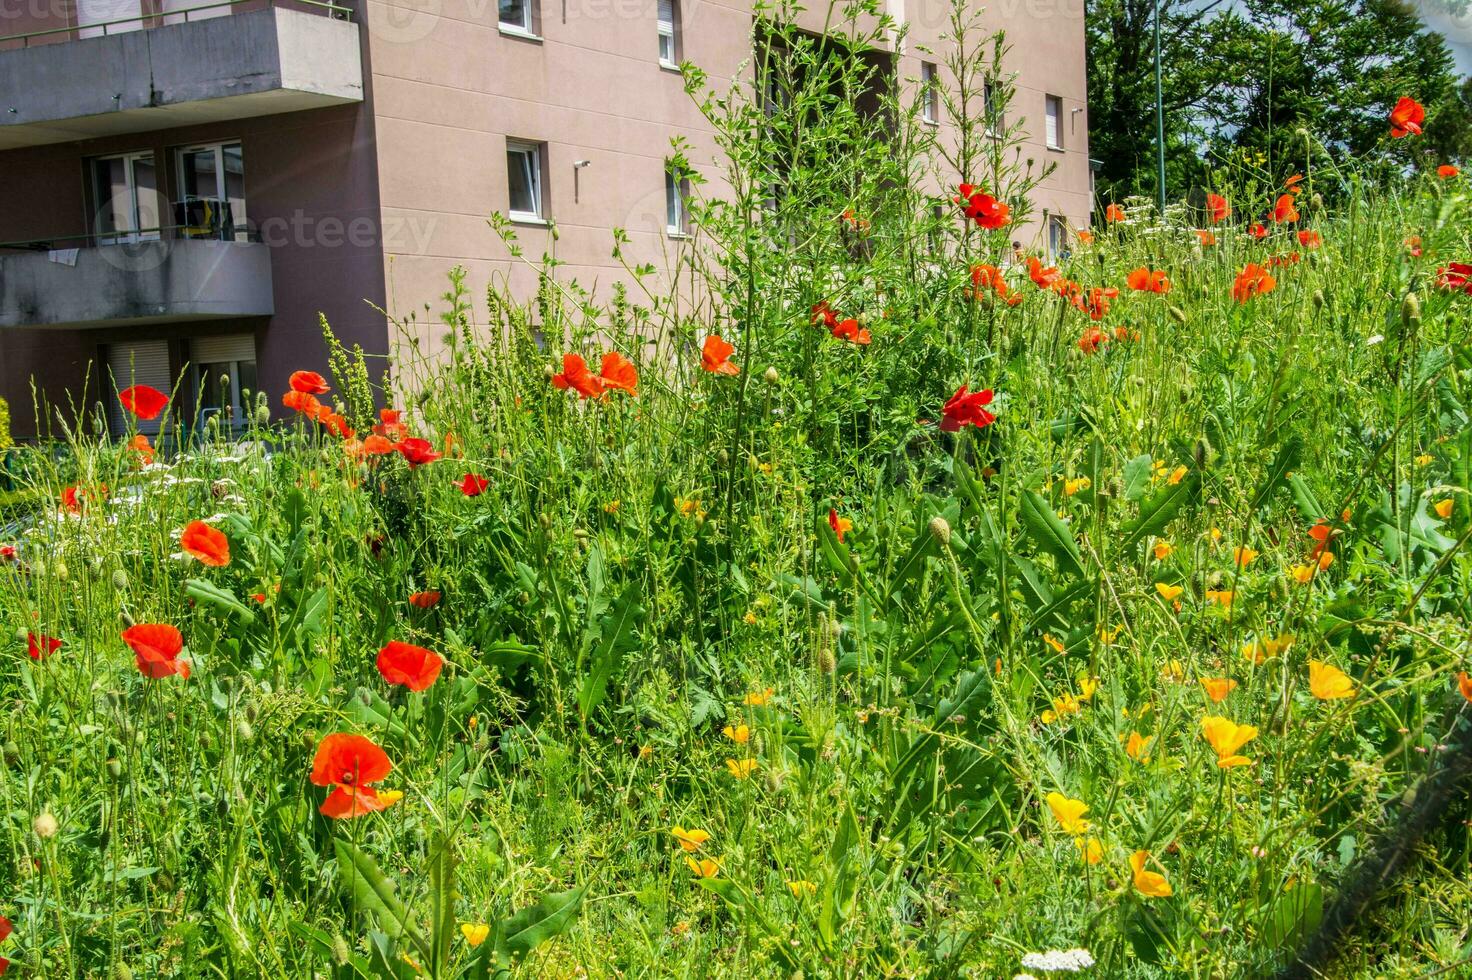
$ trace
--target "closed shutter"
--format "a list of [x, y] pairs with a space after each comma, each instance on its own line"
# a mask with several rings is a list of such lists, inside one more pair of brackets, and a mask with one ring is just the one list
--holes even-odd
[[668, 24], [668, 29], [672, 31], [674, 18], [674, 0], [658, 0], [657, 8], [659, 25], [663, 28]]
[[[133, 417], [123, 409], [116, 396], [116, 392], [134, 385], [147, 385], [167, 394], [172, 394], [174, 380], [170, 369], [168, 343], [162, 339], [111, 344], [108, 348], [106, 361], [112, 386], [112, 395], [109, 400], [109, 420], [114, 435], [119, 436], [126, 432]], [[138, 431], [151, 435], [158, 434], [164, 415], [154, 420], [137, 420]]]
[[1049, 96], [1046, 100], [1046, 142], [1047, 146], [1056, 148], [1061, 147], [1061, 135], [1060, 124], [1061, 102], [1058, 98]]
[[195, 337], [189, 341], [190, 361], [196, 368], [200, 365], [237, 361], [248, 361], [252, 362], [256, 360], [254, 337], [250, 334]]

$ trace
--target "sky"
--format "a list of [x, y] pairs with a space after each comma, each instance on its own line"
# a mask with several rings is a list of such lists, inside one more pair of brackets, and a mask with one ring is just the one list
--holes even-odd
[[1464, 74], [1472, 74], [1472, 5], [1459, 17], [1453, 16], [1445, 0], [1411, 0], [1413, 6], [1417, 9], [1426, 25], [1445, 37], [1455, 59], [1457, 69]]

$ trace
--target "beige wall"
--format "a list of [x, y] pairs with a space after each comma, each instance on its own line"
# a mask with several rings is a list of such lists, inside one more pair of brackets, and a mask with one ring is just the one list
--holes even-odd
[[[672, 252], [689, 245], [665, 235], [664, 165], [673, 135], [689, 140], [688, 158], [710, 178], [722, 169], [713, 140], [680, 76], [657, 63], [656, 0], [542, 0], [535, 41], [501, 32], [496, 0], [369, 0], [365, 16], [370, 40], [381, 199], [386, 227], [400, 222], [419, 231], [414, 247], [386, 248], [386, 289], [390, 311], [406, 321], [422, 355], [436, 354], [445, 328], [435, 319], [451, 265], [464, 265], [478, 316], [487, 283], [508, 279], [523, 296], [535, 285], [533, 269], [513, 260], [487, 224], [487, 214], [507, 211], [506, 139], [546, 142], [547, 207], [559, 230], [556, 243], [545, 227], [517, 226], [520, 244], [533, 264], [549, 249], [564, 263], [558, 274], [606, 294], [612, 281], [625, 278], [612, 256], [612, 226], [623, 227], [631, 237], [628, 260], [665, 266]], [[1087, 114], [1069, 112], [1085, 105], [1083, 0], [1012, 0], [985, 13], [984, 25], [1005, 28], [1014, 48], [1005, 67], [1018, 73], [1011, 117], [1025, 116], [1031, 132], [1023, 156], [1058, 163], [1057, 171], [1034, 196], [1035, 212], [1063, 213], [1076, 227], [1088, 224]], [[725, 89], [750, 56], [751, 3], [740, 0], [685, 0], [681, 5], [681, 56], [707, 71], [712, 88]], [[889, 0], [889, 10], [909, 24], [898, 71], [901, 79], [918, 80], [921, 60], [943, 61], [940, 38], [949, 28], [946, 0]], [[1063, 98], [1064, 150], [1042, 146], [1044, 94]], [[801, 27], [819, 28], [827, 10], [815, 7], [800, 18]], [[590, 161], [578, 176], [579, 196], [574, 200], [574, 161]], [[719, 182], [704, 191], [719, 194]]]

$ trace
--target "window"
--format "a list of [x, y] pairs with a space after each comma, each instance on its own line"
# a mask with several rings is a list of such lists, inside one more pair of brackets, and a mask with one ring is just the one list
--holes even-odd
[[1054, 214], [1046, 216], [1048, 235], [1048, 245], [1049, 253], [1052, 258], [1066, 257], [1069, 250], [1068, 245], [1068, 229], [1066, 216]]
[[201, 425], [211, 416], [219, 416], [221, 429], [239, 429], [247, 423], [250, 406], [247, 393], [253, 398], [257, 383], [254, 338], [248, 334], [192, 338], [189, 353], [195, 369], [195, 390], [199, 392], [198, 419]]
[[535, 37], [535, 24], [533, 16], [533, 4], [536, 0], [499, 0], [499, 26], [504, 31]]
[[157, 174], [153, 154], [148, 151], [92, 160], [90, 165], [94, 212], [93, 231], [99, 244], [123, 244], [159, 238], [159, 214]]
[[939, 121], [940, 99], [936, 65], [928, 62], [921, 62], [921, 79], [922, 117], [925, 122], [935, 124]]
[[690, 191], [690, 181], [679, 174], [673, 162], [667, 162], [665, 170], [666, 220], [666, 232], [671, 235], [683, 235], [689, 233], [689, 220], [686, 204]]
[[243, 157], [240, 144], [236, 142], [185, 147], [177, 151], [179, 200], [175, 205], [175, 222], [182, 238], [217, 238], [223, 240], [244, 240], [247, 219], [245, 198]]
[[1046, 145], [1052, 149], [1062, 149], [1062, 99], [1048, 94], [1045, 98], [1045, 137]]
[[985, 125], [985, 135], [996, 138], [1001, 136], [1005, 129], [1005, 122], [1002, 101], [994, 81], [986, 80], [983, 86], [983, 110]]
[[657, 0], [657, 24], [659, 61], [662, 66], [670, 68], [678, 68], [679, 56], [677, 27], [678, 21], [677, 0]]
[[542, 167], [543, 145], [516, 141], [507, 141], [507, 162], [509, 197], [509, 215], [512, 220], [541, 223], [545, 220], [545, 203], [543, 193]]

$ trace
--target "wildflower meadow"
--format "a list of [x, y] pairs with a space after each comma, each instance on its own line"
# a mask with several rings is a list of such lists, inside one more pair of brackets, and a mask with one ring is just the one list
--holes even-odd
[[[394, 367], [336, 343], [329, 323], [285, 391], [249, 392], [250, 418], [193, 426], [171, 393], [116, 380], [128, 419], [162, 421], [159, 434], [107, 437], [105, 398], [37, 408], [55, 441], [10, 449], [0, 523], [0, 973], [29, 978], [917, 977], [1466, 976], [1472, 969], [1468, 776], [1472, 771], [1472, 424], [1472, 193], [1451, 162], [1370, 181], [1318, 134], [1303, 133], [1292, 158], [1229, 166], [1176, 202], [1110, 201], [1053, 256], [1012, 249], [1042, 167], [976, 114], [983, 83], [1005, 104], [1004, 39], [980, 36], [959, 6], [945, 110], [962, 137], [939, 146], [914, 106], [870, 87], [868, 17], [853, 11], [826, 45], [775, 23], [756, 35], [760, 78], [717, 92], [689, 65], [686, 85], [722, 137], [724, 181], [694, 194], [695, 239], [662, 270], [630, 263], [626, 283], [602, 294], [563, 275], [555, 255], [525, 255], [505, 223], [491, 223], [541, 285], [530, 299], [448, 269], [441, 356], [403, 347]], [[1385, 112], [1385, 140], [1408, 146], [1434, 125], [1409, 91]]]

